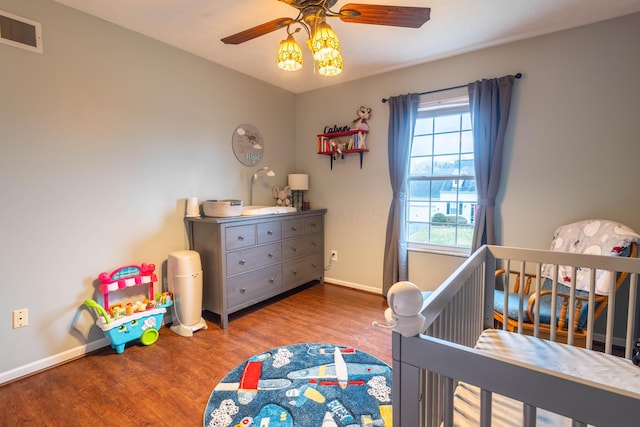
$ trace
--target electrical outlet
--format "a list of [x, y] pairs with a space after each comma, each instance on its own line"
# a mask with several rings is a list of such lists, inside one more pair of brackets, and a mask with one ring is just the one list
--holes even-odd
[[25, 309], [14, 310], [13, 313], [13, 328], [18, 328], [28, 326], [28, 309], [24, 308]]
[[331, 260], [334, 261], [338, 261], [338, 251], [336, 250], [332, 250], [331, 253]]

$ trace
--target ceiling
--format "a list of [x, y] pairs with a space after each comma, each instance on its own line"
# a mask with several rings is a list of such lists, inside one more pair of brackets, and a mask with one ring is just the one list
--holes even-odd
[[[275, 58], [280, 41], [286, 38], [285, 28], [238, 45], [225, 45], [219, 39], [271, 20], [284, 17], [296, 18], [298, 10], [278, 0], [54, 0], [60, 3], [103, 19], [295, 93], [304, 92], [466, 52], [562, 30], [633, 13], [640, 12], [640, 0], [367, 0], [352, 0], [361, 3], [427, 7], [431, 7], [431, 20], [418, 29], [347, 23], [333, 17], [327, 20], [339, 36], [344, 62], [344, 72], [338, 77], [326, 77], [315, 73], [310, 52], [304, 47], [303, 32], [296, 33], [296, 39], [305, 51], [305, 64], [302, 70], [295, 72], [282, 71], [276, 67]], [[339, 0], [332, 9], [336, 11], [351, 0]]]

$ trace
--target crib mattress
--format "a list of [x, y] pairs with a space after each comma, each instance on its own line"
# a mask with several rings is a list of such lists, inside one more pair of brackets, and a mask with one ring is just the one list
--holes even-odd
[[[477, 349], [505, 359], [511, 359], [543, 368], [628, 391], [638, 395], [640, 400], [640, 369], [627, 359], [537, 338], [500, 330], [488, 329], [481, 334], [476, 345]], [[480, 388], [461, 382], [456, 389], [454, 399], [454, 426], [478, 426], [480, 422]], [[522, 403], [501, 395], [493, 394], [492, 411], [492, 426], [506, 426], [522, 425]], [[571, 426], [571, 420], [545, 410], [537, 409], [537, 426]]]

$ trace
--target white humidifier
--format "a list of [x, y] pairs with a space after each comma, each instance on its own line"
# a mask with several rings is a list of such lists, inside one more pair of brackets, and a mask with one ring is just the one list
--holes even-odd
[[173, 325], [169, 328], [176, 334], [187, 337], [192, 336], [194, 331], [208, 328], [202, 316], [202, 291], [203, 285], [201, 261], [198, 252], [187, 250], [171, 252], [168, 257], [167, 273], [168, 279], [168, 289], [173, 295], [174, 302], [172, 309]]

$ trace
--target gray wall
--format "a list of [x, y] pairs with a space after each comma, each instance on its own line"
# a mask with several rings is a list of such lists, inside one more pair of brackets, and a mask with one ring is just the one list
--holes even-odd
[[[614, 218], [640, 231], [635, 184], [639, 148], [640, 87], [635, 80], [640, 61], [635, 41], [640, 39], [640, 14], [433, 62], [323, 90], [294, 95], [48, 0], [0, 0], [0, 9], [43, 23], [44, 51], [42, 55], [0, 44], [0, 144], [2, 151], [0, 158], [0, 266], [1, 270], [0, 339], [6, 349], [0, 359], [0, 383], [106, 344], [90, 313], [81, 306], [84, 299], [93, 297], [96, 277], [101, 272], [132, 263], [153, 262], [160, 268], [170, 251], [187, 248], [183, 219], [185, 197], [248, 199], [251, 169], [236, 161], [230, 146], [232, 132], [239, 123], [252, 123], [262, 131], [266, 145], [264, 165], [272, 166], [279, 176], [259, 182], [254, 195], [257, 203], [271, 204], [270, 186], [286, 184], [286, 173], [309, 172], [311, 189], [304, 197], [315, 207], [327, 208], [325, 259], [331, 249], [339, 250], [339, 259], [325, 275], [333, 282], [380, 293], [385, 228], [390, 196], [386, 148], [388, 109], [379, 99], [401, 93], [425, 91], [462, 84], [480, 78], [522, 72], [525, 77], [517, 82], [505, 156], [503, 186], [498, 199], [498, 232], [503, 244], [546, 248], [557, 224], [590, 217]], [[316, 154], [316, 135], [327, 125], [350, 123], [360, 105], [372, 107], [371, 130], [362, 170], [356, 156], [337, 161], [331, 172], [328, 158]], [[423, 288], [433, 288], [463, 260], [412, 252], [410, 259], [410, 277]], [[30, 327], [11, 329], [11, 311], [29, 307]]]
[[[159, 274], [168, 253], [188, 247], [183, 219], [185, 198], [239, 198], [249, 202], [249, 178], [255, 169], [238, 163], [230, 145], [235, 126], [249, 122], [261, 130], [265, 143], [265, 157], [259, 166], [268, 165], [279, 175], [259, 180], [253, 193], [257, 203], [272, 204], [271, 189], [273, 185], [285, 186], [287, 172], [294, 172], [294, 95], [135, 33], [47, 0], [0, 0], [0, 9], [42, 23], [44, 54], [39, 54], [0, 44], [0, 136], [2, 151], [0, 158], [0, 263], [2, 296], [0, 300], [0, 340], [5, 348], [0, 359], [0, 381], [21, 373], [21, 368], [53, 357], [53, 362], [75, 355], [87, 343], [102, 339], [102, 332], [94, 326], [94, 318], [82, 305], [84, 299], [94, 297], [97, 274], [130, 264], [155, 263]], [[11, 329], [12, 310], [28, 307], [30, 327]]]
[[[326, 274], [328, 280], [380, 291], [385, 230], [391, 191], [389, 183], [386, 144], [389, 109], [380, 98], [411, 92], [419, 92], [455, 86], [479, 79], [523, 72], [523, 78], [516, 81], [503, 164], [501, 191], [497, 199], [497, 235], [501, 244], [546, 249], [557, 225], [587, 218], [608, 218], [625, 223], [640, 232], [639, 201], [637, 188], [640, 147], [640, 86], [637, 79], [640, 66], [640, 13], [617, 19], [424, 64], [342, 85], [297, 96], [297, 142], [306, 141], [308, 149], [297, 149], [297, 168], [310, 173], [312, 182], [308, 197], [312, 203], [328, 206], [325, 248], [339, 250], [339, 259]], [[338, 162], [330, 172], [327, 158], [315, 154], [314, 137], [325, 125], [350, 122], [360, 104], [373, 108], [367, 144], [371, 151], [365, 155], [363, 170], [359, 169], [357, 157]], [[409, 259], [410, 279], [425, 289], [434, 289], [464, 259], [423, 253], [411, 253]]]

